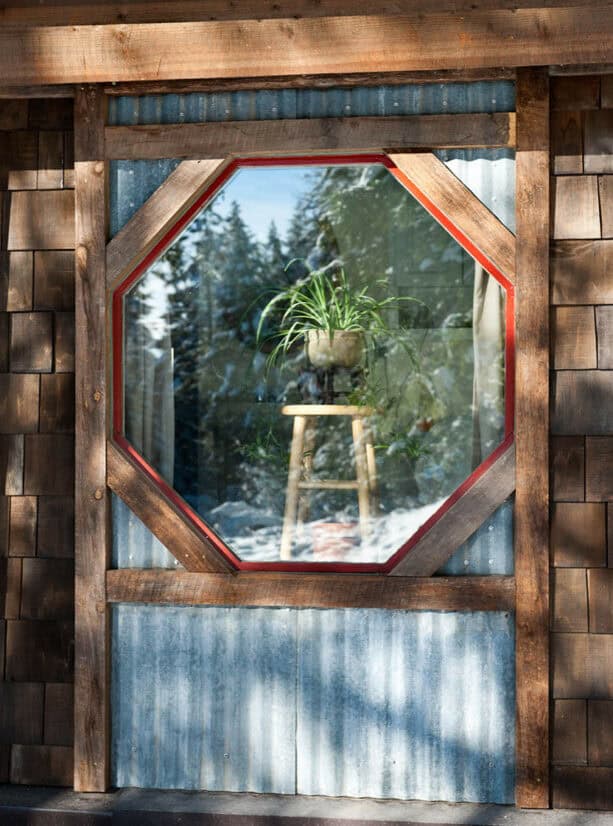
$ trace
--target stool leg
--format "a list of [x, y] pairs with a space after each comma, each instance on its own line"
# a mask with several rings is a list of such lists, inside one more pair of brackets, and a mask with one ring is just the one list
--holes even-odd
[[373, 442], [372, 430], [368, 422], [364, 424], [365, 438], [365, 445], [368, 475], [370, 498], [373, 509], [377, 510], [378, 504], [378, 489], [375, 453]]
[[[302, 477], [305, 481], [309, 481], [312, 477], [314, 452], [316, 433], [316, 417], [308, 417], [306, 422], [304, 436], [304, 446], [302, 458]], [[298, 500], [297, 525], [299, 526], [309, 518], [310, 507], [309, 496], [308, 492], [303, 490], [301, 494], [299, 493]]]
[[358, 482], [358, 502], [361, 539], [365, 539], [369, 535], [370, 523], [369, 480], [367, 454], [365, 443], [365, 436], [362, 418], [358, 416], [352, 416], [352, 430], [355, 458], [357, 482]]
[[293, 533], [296, 520], [303, 452], [306, 417], [302, 416], [294, 416], [293, 434], [290, 453], [290, 459], [283, 526], [281, 541], [280, 559], [291, 559], [291, 552]]

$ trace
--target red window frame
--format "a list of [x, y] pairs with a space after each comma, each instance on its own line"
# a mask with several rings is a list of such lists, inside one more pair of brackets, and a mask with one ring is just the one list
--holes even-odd
[[[514, 329], [515, 299], [513, 284], [423, 192], [384, 153], [239, 158], [231, 162], [180, 217], [113, 292], [112, 301], [112, 352], [113, 360], [112, 383], [112, 438], [115, 443], [173, 504], [186, 520], [238, 571], [257, 571], [375, 573], [388, 574], [430, 529], [477, 481], [514, 442], [514, 413], [515, 343]], [[241, 560], [187, 503], [134, 448], [124, 434], [123, 383], [124, 298], [127, 292], [149, 267], [171, 244], [184, 228], [239, 168], [253, 166], [326, 165], [382, 164], [426, 210], [506, 291], [505, 346], [505, 428], [503, 441], [464, 481], [429, 518], [396, 552], [383, 563], [306, 562], [302, 561], [257, 562]]]

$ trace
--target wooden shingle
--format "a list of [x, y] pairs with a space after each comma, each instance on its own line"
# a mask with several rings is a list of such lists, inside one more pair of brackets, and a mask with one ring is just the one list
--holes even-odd
[[71, 559], [23, 559], [23, 572], [21, 590], [21, 618], [37, 620], [57, 620], [72, 619], [74, 611], [74, 565]]
[[68, 683], [48, 683], [45, 687], [44, 743], [50, 745], [72, 746], [73, 740], [74, 695], [73, 685]]
[[75, 411], [74, 396], [75, 392], [74, 379], [74, 374], [68, 373], [56, 373], [41, 376], [40, 413], [40, 422], [39, 429], [41, 433], [62, 432], [74, 432], [74, 415]]
[[551, 128], [552, 154], [552, 167], [555, 175], [574, 174], [580, 174], [583, 170], [583, 130], [581, 113], [576, 111], [552, 112]]
[[552, 321], [553, 323], [554, 369], [592, 369], [597, 367], [596, 336], [594, 308], [589, 306], [562, 306], [554, 308]]
[[74, 632], [73, 623], [68, 621], [63, 622], [27, 620], [8, 620], [7, 624], [6, 637], [6, 659], [5, 670], [7, 679], [13, 681], [71, 682], [73, 678]]
[[588, 612], [586, 570], [579, 568], [559, 568], [554, 571], [553, 588], [553, 632], [588, 632]]
[[613, 109], [586, 112], [585, 117], [584, 158], [584, 169], [586, 173], [598, 173], [602, 174], [613, 173]]
[[55, 368], [56, 372], [74, 372], [75, 368], [75, 316], [74, 312], [59, 312], [55, 314]]
[[0, 433], [11, 434], [36, 432], [38, 425], [39, 388], [40, 379], [38, 375], [0, 373]]
[[40, 310], [74, 310], [74, 292], [75, 270], [74, 253], [70, 251], [54, 251], [46, 250], [34, 252], [34, 308]]
[[600, 104], [601, 88], [601, 78], [597, 75], [590, 76], [566, 77], [558, 77], [552, 78], [551, 87], [551, 106], [554, 111], [581, 110], [598, 109]]
[[602, 238], [613, 238], [613, 175], [599, 177], [599, 193], [601, 217]]
[[72, 496], [40, 496], [38, 500], [39, 504], [37, 551], [38, 556], [42, 557], [63, 558], [72, 558], [74, 554], [74, 501]]
[[598, 189], [598, 181], [595, 176], [579, 175], [563, 176], [554, 178], [553, 197], [553, 238], [558, 240], [571, 239], [599, 239], [601, 234]]
[[555, 373], [554, 399], [551, 421], [551, 432], [556, 435], [601, 435], [610, 434], [612, 429], [611, 416], [611, 401], [613, 397], [613, 371], [593, 370], [568, 370]]
[[37, 186], [38, 190], [63, 188], [63, 158], [64, 146], [63, 131], [40, 131], [39, 136], [39, 152]]
[[613, 633], [613, 568], [588, 570], [589, 620], [589, 630], [593, 633]]
[[613, 701], [607, 700], [589, 700], [588, 705], [588, 761], [590, 765], [613, 767]]
[[553, 790], [552, 799], [553, 807], [563, 809], [600, 810], [604, 811], [613, 809], [613, 768], [569, 766], [557, 766], [553, 768], [552, 783]]
[[65, 746], [31, 745], [13, 745], [11, 753], [11, 761], [10, 782], [16, 784], [56, 786], [71, 786], [73, 774], [73, 749]]
[[33, 434], [25, 436], [25, 450], [24, 493], [30, 495], [72, 495], [74, 488], [74, 439], [73, 435], [57, 434]]
[[586, 499], [590, 501], [613, 501], [613, 437], [587, 437], [586, 442]]
[[51, 313], [37, 312], [31, 313], [11, 313], [11, 340], [10, 361], [11, 371], [32, 373], [51, 372], [53, 365], [53, 321]]
[[613, 369], [613, 306], [600, 306], [596, 308], [596, 324], [598, 344], [598, 367], [601, 369]]
[[585, 494], [585, 455], [584, 436], [559, 436], [551, 438], [550, 445], [552, 498], [555, 503], [564, 501], [577, 502], [584, 500]]
[[552, 246], [550, 262], [551, 272], [552, 304], [557, 305], [604, 304], [613, 303], [613, 280], [610, 275], [613, 270], [613, 240], [594, 240], [592, 241], [557, 241]]
[[613, 699], [613, 635], [578, 633], [557, 633], [552, 635], [553, 671], [553, 698], [558, 699], [575, 699], [580, 698], [603, 699]]
[[552, 761], [556, 764], [587, 764], [586, 700], [555, 700], [554, 707], [553, 740]]
[[70, 249], [74, 247], [74, 193], [70, 190], [31, 191], [16, 192], [12, 194], [8, 236], [8, 250]]
[[43, 715], [44, 687], [42, 683], [24, 682], [17, 683], [5, 682], [0, 682], [0, 742], [8, 743], [39, 744], [43, 741]]
[[32, 310], [33, 286], [33, 254], [28, 251], [16, 251], [9, 254], [6, 310], [11, 312], [18, 311]]
[[551, 548], [553, 563], [556, 567], [589, 567], [606, 566], [605, 505], [597, 503], [557, 503], [552, 507], [551, 524]]
[[9, 496], [15, 496], [23, 494], [24, 448], [24, 436], [20, 434], [0, 435], [0, 493]]
[[12, 496], [10, 500], [10, 522], [9, 545], [9, 555], [17, 557], [30, 557], [35, 556], [36, 552], [37, 500], [35, 496]]

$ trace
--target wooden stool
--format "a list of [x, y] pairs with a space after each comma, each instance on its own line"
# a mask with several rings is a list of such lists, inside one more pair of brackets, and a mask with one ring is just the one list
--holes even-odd
[[[325, 490], [357, 490], [360, 532], [363, 539], [368, 535], [371, 505], [375, 503], [377, 491], [375, 456], [371, 432], [364, 420], [375, 412], [373, 408], [352, 405], [320, 404], [285, 405], [281, 410], [282, 414], [294, 417], [293, 430], [281, 546], [281, 559], [290, 559], [295, 527], [303, 522], [306, 517], [308, 506], [306, 499], [300, 496], [301, 491], [320, 489]], [[351, 418], [352, 433], [355, 457], [356, 480], [312, 480], [313, 455], [318, 417], [346, 416]]]

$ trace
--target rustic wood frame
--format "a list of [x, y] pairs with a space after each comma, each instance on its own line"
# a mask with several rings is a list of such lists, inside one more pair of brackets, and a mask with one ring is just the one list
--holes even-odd
[[[547, 417], [547, 314], [543, 291], [547, 273], [548, 151], [545, 115], [548, 99], [544, 72], [520, 72], [518, 91], [518, 264], [520, 297], [517, 328], [520, 345], [518, 363], [521, 393], [517, 400], [518, 516], [515, 577], [432, 578], [428, 576], [397, 576], [278, 574], [213, 572], [207, 549], [185, 542], [186, 563], [196, 571], [108, 571], [109, 545], [108, 506], [104, 480], [144, 519], [151, 512], [149, 491], [130, 482], [129, 460], [110, 443], [106, 455], [106, 377], [99, 356], [104, 345], [101, 282], [104, 278], [104, 135], [102, 125], [103, 95], [96, 89], [79, 89], [76, 95], [77, 169], [77, 353], [91, 346], [87, 359], [77, 359], [77, 507], [77, 640], [75, 762], [75, 788], [85, 791], [104, 791], [108, 781], [108, 604], [117, 601], [156, 602], [161, 604], [286, 605], [325, 607], [377, 606], [397, 609], [472, 610], [517, 610], [517, 803], [521, 806], [548, 806], [547, 746], [548, 740], [546, 470], [531, 476], [534, 451], [546, 451]], [[471, 206], [456, 223], [510, 279], [515, 279], [515, 239], [488, 214], [458, 181], [438, 168], [439, 162], [429, 153], [415, 153], [410, 158], [420, 166], [419, 187], [437, 204], [444, 200], [452, 213], [468, 198]], [[139, 211], [131, 228], [139, 226], [138, 243], [122, 230], [106, 249], [106, 285], [111, 289], [144, 248], [152, 246], [166, 225], [167, 207], [174, 200], [173, 187], [183, 188], [183, 206], [188, 202], [186, 184], [198, 177], [200, 190], [218, 166], [186, 159], [146, 204], [150, 220], [144, 223]], [[165, 542], [178, 524], [170, 509], [166, 536], [149, 522], [149, 527]], [[402, 169], [403, 154], [394, 153], [393, 160]], [[503, 455], [508, 466], [511, 452]]]

